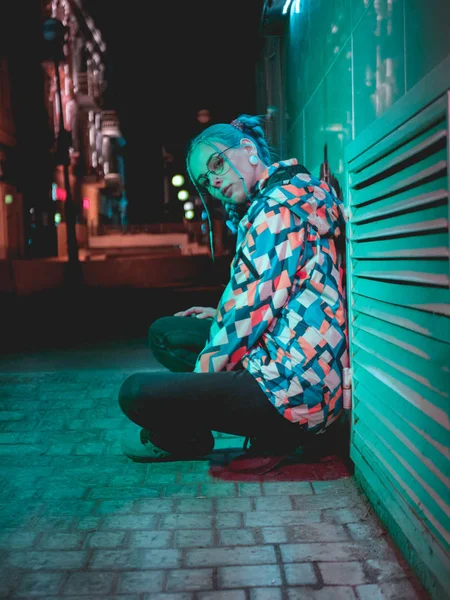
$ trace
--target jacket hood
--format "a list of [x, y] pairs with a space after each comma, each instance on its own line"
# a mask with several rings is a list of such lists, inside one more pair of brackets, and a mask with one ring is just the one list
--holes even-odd
[[334, 188], [327, 183], [313, 176], [294, 158], [276, 163], [267, 168], [255, 189], [256, 194], [249, 212], [257, 205], [260, 198], [270, 198], [287, 207], [294, 213], [303, 220], [307, 220], [314, 230], [323, 238], [338, 237], [345, 232], [345, 220], [343, 204], [336, 194]]

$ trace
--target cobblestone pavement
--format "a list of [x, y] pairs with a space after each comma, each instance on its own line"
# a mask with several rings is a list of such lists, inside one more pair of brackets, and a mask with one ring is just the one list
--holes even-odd
[[242, 439], [218, 435], [214, 452], [204, 460], [155, 464], [136, 464], [120, 453], [120, 434], [134, 426], [119, 412], [116, 395], [121, 382], [132, 371], [124, 347], [116, 349], [114, 368], [109, 368], [100, 348], [78, 352], [71, 364], [69, 351], [63, 360], [23, 356], [0, 358], [0, 598], [164, 600], [375, 600], [383, 599], [410, 600], [428, 598], [411, 574], [348, 472], [334, 456], [322, 465], [288, 465], [269, 475], [247, 480], [233, 480], [226, 468], [227, 461], [241, 448]]

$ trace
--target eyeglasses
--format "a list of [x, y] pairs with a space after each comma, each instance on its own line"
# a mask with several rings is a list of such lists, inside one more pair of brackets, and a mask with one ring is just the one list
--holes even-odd
[[210, 156], [207, 162], [207, 169], [205, 174], [199, 176], [197, 180], [198, 185], [202, 188], [208, 190], [211, 186], [210, 178], [209, 175], [221, 175], [225, 174], [229, 171], [231, 167], [229, 162], [223, 157], [224, 153], [230, 149], [240, 145], [240, 141], [224, 149], [223, 151], [214, 153]]

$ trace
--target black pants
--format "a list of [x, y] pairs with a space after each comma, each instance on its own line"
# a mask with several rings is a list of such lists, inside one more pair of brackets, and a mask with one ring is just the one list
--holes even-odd
[[189, 440], [196, 437], [204, 439], [209, 436], [213, 447], [212, 431], [224, 432], [247, 437], [256, 437], [259, 443], [263, 442], [268, 451], [282, 450], [291, 451], [302, 442], [303, 428], [286, 420], [270, 402], [253, 377], [244, 369], [226, 372], [210, 373], [192, 373], [198, 355], [206, 343], [211, 321], [194, 317], [173, 317], [161, 317], [149, 327], [149, 344], [156, 358], [167, 370], [137, 373], [130, 376], [123, 382], [119, 394], [119, 404], [125, 415], [139, 426], [150, 431], [152, 441], [166, 451], [180, 453]]

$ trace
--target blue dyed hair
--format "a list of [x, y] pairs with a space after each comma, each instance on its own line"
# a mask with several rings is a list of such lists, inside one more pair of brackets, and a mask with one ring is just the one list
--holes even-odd
[[255, 145], [259, 158], [265, 165], [269, 166], [273, 161], [273, 152], [269, 148], [262, 125], [265, 117], [242, 114], [233, 121], [234, 125], [227, 123], [221, 123], [210, 126], [190, 141], [187, 148], [187, 163], [194, 147], [202, 141], [219, 142], [227, 146], [238, 145], [241, 139], [246, 138], [250, 139]]

